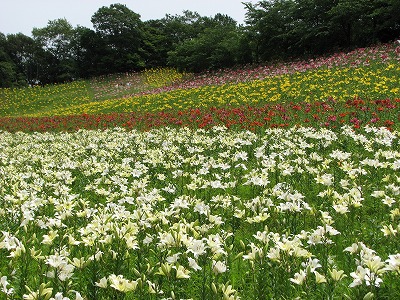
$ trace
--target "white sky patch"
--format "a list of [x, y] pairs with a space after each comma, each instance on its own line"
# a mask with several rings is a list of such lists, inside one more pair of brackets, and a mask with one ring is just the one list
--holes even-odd
[[53, 20], [61, 18], [66, 18], [74, 27], [80, 25], [85, 27], [92, 28], [92, 24], [90, 20], [93, 14], [102, 6], [108, 6], [114, 3], [119, 3], [124, 4], [133, 11], [141, 15], [141, 20], [144, 21], [152, 19], [162, 19], [166, 14], [175, 15], [181, 15], [184, 10], [197, 12], [202, 16], [213, 16], [218, 13], [226, 14], [234, 19], [240, 24], [244, 24], [245, 16], [247, 11], [243, 3], [256, 3], [259, 1], [253, 0], [188, 0], [147, 0], [145, 1], [133, 0], [126, 1], [122, 0], [116, 0], [112, 1], [108, 0], [70, 0], [66, 1], [62, 0], [14, 0], [1, 2], [0, 17], [0, 32], [6, 34], [13, 34], [21, 32], [30, 36], [31, 32], [34, 27], [41, 28], [46, 26], [49, 20]]

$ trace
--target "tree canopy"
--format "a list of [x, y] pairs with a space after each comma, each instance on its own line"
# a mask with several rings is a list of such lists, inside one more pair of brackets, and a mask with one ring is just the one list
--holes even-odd
[[102, 41], [101, 45], [106, 55], [100, 58], [98, 67], [108, 69], [115, 72], [122, 72], [140, 69], [144, 67], [144, 63], [142, 58], [143, 28], [143, 24], [140, 18], [140, 15], [132, 11], [124, 5], [120, 4], [113, 4], [108, 7], [102, 7], [92, 16], [91, 21], [96, 32]]

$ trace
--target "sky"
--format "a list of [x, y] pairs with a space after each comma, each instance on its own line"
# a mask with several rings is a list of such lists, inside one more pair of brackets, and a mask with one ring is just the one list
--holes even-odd
[[20, 33], [30, 36], [33, 28], [42, 28], [46, 26], [49, 20], [55, 20], [61, 18], [67, 19], [74, 27], [80, 25], [85, 27], [92, 28], [91, 17], [100, 7], [109, 5], [115, 3], [125, 4], [131, 10], [141, 15], [141, 20], [144, 21], [152, 19], [162, 19], [166, 14], [175, 15], [181, 15], [184, 10], [197, 12], [202, 16], [213, 16], [218, 13], [226, 14], [231, 17], [239, 23], [244, 24], [246, 10], [243, 2], [256, 4], [259, 1], [253, 0], [125, 0], [116, 0], [112, 1], [104, 0], [2, 0], [0, 7], [0, 32], [6, 34], [13, 34]]

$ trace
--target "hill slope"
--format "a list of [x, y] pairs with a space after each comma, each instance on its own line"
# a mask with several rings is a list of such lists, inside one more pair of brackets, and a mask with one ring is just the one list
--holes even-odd
[[[232, 69], [198, 75], [182, 74], [170, 69], [147, 70], [141, 73], [123, 74], [58, 85], [13, 90], [7, 89], [0, 90], [0, 116], [6, 117], [2, 123], [10, 122], [10, 118], [33, 117], [78, 116], [97, 115], [96, 118], [103, 118], [105, 114], [130, 114], [130, 118], [136, 123], [137, 114], [177, 114], [184, 115], [194, 109], [208, 110], [215, 107], [231, 109], [249, 106], [260, 108], [266, 105], [296, 105], [301, 107], [307, 103], [312, 106], [321, 102], [344, 103], [355, 100], [361, 100], [373, 106], [384, 103], [391, 112], [380, 125], [386, 125], [385, 121], [397, 123], [398, 116], [395, 112], [397, 100], [400, 96], [400, 69], [399, 65], [400, 49], [397, 44], [387, 44], [374, 47], [358, 49], [349, 53], [342, 53], [307, 61], [300, 61], [283, 64], [253, 67], [247, 66], [240, 69]], [[378, 121], [382, 118], [371, 107], [364, 110], [369, 112], [364, 122]], [[268, 123], [271, 116], [263, 116], [253, 122]], [[124, 125], [128, 121], [126, 115], [115, 124], [109, 121], [113, 125]], [[171, 124], [183, 124], [185, 120], [179, 118]], [[293, 117], [283, 116], [283, 121], [287, 121]], [[339, 117], [330, 115], [330, 121]], [[208, 126], [216, 122], [206, 122]], [[149, 116], [150, 119], [159, 117]]]

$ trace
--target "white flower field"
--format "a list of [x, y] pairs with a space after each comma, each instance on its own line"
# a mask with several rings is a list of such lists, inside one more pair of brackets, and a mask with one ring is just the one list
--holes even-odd
[[80, 130], [74, 133], [0, 133], [0, 299], [286, 299], [400, 299], [400, 134], [383, 128], [365, 127], [357, 131], [346, 126], [336, 131], [302, 127], [287, 129], [268, 129], [261, 133], [246, 131], [230, 131], [221, 126], [206, 130], [162, 128], [144, 132], [117, 128], [101, 131]]

